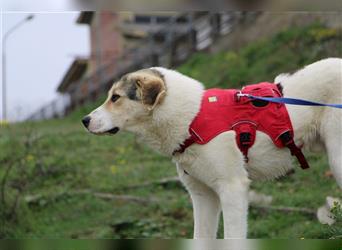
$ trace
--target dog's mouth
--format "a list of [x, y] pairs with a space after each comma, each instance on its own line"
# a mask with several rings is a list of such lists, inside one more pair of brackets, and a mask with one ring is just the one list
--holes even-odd
[[109, 130], [100, 132], [94, 131], [92, 131], [88, 129], [89, 132], [96, 135], [113, 135], [115, 134], [120, 130], [119, 127], [115, 127]]
[[107, 131], [105, 132], [111, 134], [116, 134], [120, 129], [117, 127], [115, 127]]

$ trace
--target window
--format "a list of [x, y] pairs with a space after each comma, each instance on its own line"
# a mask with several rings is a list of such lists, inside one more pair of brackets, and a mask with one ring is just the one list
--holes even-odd
[[135, 21], [137, 23], [150, 23], [151, 21], [151, 17], [149, 16], [136, 15], [135, 18], [134, 22]]

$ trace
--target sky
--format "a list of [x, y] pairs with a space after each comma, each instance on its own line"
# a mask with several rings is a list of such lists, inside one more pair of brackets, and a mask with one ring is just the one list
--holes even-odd
[[2, 7], [4, 10], [17, 11], [24, 11], [22, 10], [29, 11], [50, 11], [73, 10], [77, 10], [77, 5], [75, 5], [76, 0], [2, 0], [1, 5], [2, 3]]
[[[7, 103], [7, 111], [8, 119], [12, 121], [23, 119], [43, 105], [53, 100], [57, 95], [56, 89], [73, 60], [77, 56], [87, 57], [89, 53], [89, 31], [87, 25], [76, 24], [76, 20], [80, 12], [36, 13], [10, 12], [2, 12], [1, 17], [2, 21], [1, 38], [12, 27], [30, 14], [34, 14], [34, 18], [30, 21], [25, 23], [13, 32], [6, 41]], [[2, 117], [2, 103], [0, 103], [0, 117]]]

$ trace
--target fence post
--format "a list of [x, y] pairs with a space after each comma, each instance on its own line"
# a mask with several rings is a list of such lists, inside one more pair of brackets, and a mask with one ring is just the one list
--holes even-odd
[[155, 34], [153, 33], [149, 33], [149, 38], [148, 36], [149, 42], [149, 57], [150, 63], [152, 67], [154, 66], [158, 66], [159, 62], [159, 59], [156, 50], [155, 38]]
[[190, 54], [194, 53], [197, 49], [197, 32], [194, 24], [194, 20], [193, 13], [189, 13], [188, 16], [189, 34], [190, 49], [191, 53]]
[[42, 120], [45, 120], [46, 119], [45, 108], [42, 108], [40, 112], [41, 114]]
[[212, 35], [213, 39], [217, 39], [220, 35], [221, 25], [221, 15], [218, 13], [214, 13], [216, 14], [210, 14], [211, 23], [210, 21], [212, 28]]
[[51, 103], [51, 118], [56, 118], [58, 116], [57, 111], [56, 100], [53, 100]]

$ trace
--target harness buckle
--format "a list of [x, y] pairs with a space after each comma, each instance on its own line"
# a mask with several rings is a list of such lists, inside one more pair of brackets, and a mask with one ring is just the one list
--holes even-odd
[[237, 103], [238, 102], [239, 102], [242, 96], [243, 97], [249, 97], [250, 95], [249, 94], [245, 94], [240, 91], [238, 91], [235, 95], [236, 99], [235, 97]]
[[252, 144], [251, 133], [247, 132], [241, 132], [239, 136], [239, 141], [241, 146], [240, 149], [242, 152], [244, 156], [244, 161], [247, 163], [249, 161], [248, 154], [248, 150], [251, 146]]

